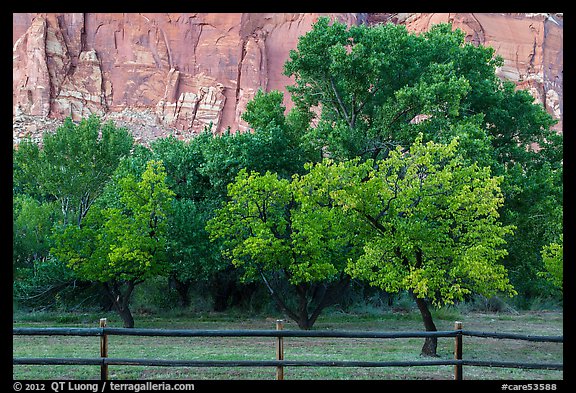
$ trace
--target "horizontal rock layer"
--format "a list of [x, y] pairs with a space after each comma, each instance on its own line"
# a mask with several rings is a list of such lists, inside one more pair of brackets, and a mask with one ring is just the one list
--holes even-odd
[[[299, 37], [308, 31], [319, 16], [325, 15], [349, 24], [394, 22], [405, 24], [410, 31], [421, 32], [438, 22], [450, 22], [467, 33], [467, 39], [473, 43], [493, 46], [504, 59], [504, 66], [497, 71], [501, 78], [514, 81], [520, 88], [527, 89], [560, 121], [556, 128], [562, 129], [563, 14], [402, 14], [222, 13], [193, 14], [141, 13], [114, 14], [90, 13], [41, 14], [15, 13], [13, 17], [13, 140], [16, 145], [21, 138], [28, 136], [39, 139], [43, 130], [54, 130], [54, 125], [69, 115], [76, 121], [93, 113], [129, 127], [138, 142], [147, 143], [156, 138], [171, 134], [186, 140], [209, 125], [216, 134], [228, 128], [244, 131], [248, 127], [241, 119], [241, 114], [258, 89], [286, 91], [285, 86], [293, 82], [281, 73], [290, 50], [295, 48]], [[285, 93], [286, 107], [291, 108], [289, 96]]]

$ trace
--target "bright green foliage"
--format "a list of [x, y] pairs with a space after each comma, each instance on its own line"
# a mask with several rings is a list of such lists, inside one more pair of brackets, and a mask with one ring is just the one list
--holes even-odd
[[[223, 238], [223, 252], [235, 266], [243, 268], [245, 279], [261, 279], [282, 308], [304, 329], [309, 329], [323, 309], [334, 302], [349, 283], [349, 278], [343, 271], [348, 259], [358, 257], [361, 238], [353, 216], [346, 213], [334, 204], [330, 194], [339, 183], [322, 177], [310, 175], [294, 176], [293, 180], [282, 179], [269, 171], [263, 174], [241, 170], [236, 179], [228, 188], [229, 201], [208, 224], [207, 228], [213, 238]], [[281, 297], [277, 288], [271, 288], [277, 280], [290, 284], [297, 294], [298, 304], [296, 311], [289, 306], [289, 299]], [[314, 307], [310, 314], [307, 307]]]
[[[350, 182], [334, 195], [344, 209], [354, 212], [372, 228], [372, 234], [366, 238], [363, 256], [349, 264], [347, 271], [354, 277], [362, 278], [389, 292], [407, 290], [438, 305], [464, 299], [467, 294], [478, 293], [488, 296], [498, 291], [514, 294], [505, 270], [497, 261], [506, 255], [504, 236], [512, 233], [512, 227], [501, 225], [498, 220], [498, 208], [504, 203], [499, 186], [501, 178], [491, 176], [489, 168], [480, 168], [477, 164], [467, 165], [457, 153], [457, 140], [446, 145], [429, 142], [424, 145], [419, 137], [406, 154], [399, 148], [390, 152], [388, 159], [375, 162], [369, 160], [361, 164], [356, 160], [331, 165], [350, 175]], [[326, 163], [316, 166], [322, 168]]]
[[53, 253], [61, 258], [82, 277], [88, 280], [104, 282], [115, 281], [140, 281], [163, 272], [163, 258], [167, 216], [173, 194], [165, 185], [165, 172], [161, 162], [150, 161], [140, 180], [130, 175], [119, 180], [121, 208], [113, 207], [91, 212], [86, 219], [86, 223], [81, 228], [71, 227], [66, 229]]
[[[241, 170], [234, 183], [230, 184], [228, 193], [230, 200], [223, 209], [218, 211], [215, 219], [208, 222], [207, 228], [214, 238], [224, 238], [225, 255], [230, 258], [234, 265], [239, 266], [249, 263], [246, 267], [246, 276], [252, 278], [257, 277], [262, 270], [272, 270], [277, 266], [284, 269], [289, 269], [291, 260], [289, 231], [286, 207], [293, 198], [289, 190], [289, 181], [284, 179], [278, 179], [277, 175], [269, 172], [264, 175], [256, 173], [250, 174], [245, 170]], [[300, 281], [302, 277], [296, 277], [296, 281]]]
[[[66, 262], [82, 279], [104, 283], [115, 306], [124, 320], [125, 327], [133, 327], [133, 320], [128, 308], [130, 296], [134, 286], [149, 278], [166, 272], [165, 250], [166, 244], [167, 219], [174, 193], [167, 188], [165, 182], [166, 175], [162, 162], [150, 160], [140, 179], [130, 174], [117, 179], [118, 199], [116, 206], [107, 207], [105, 197], [101, 201], [103, 205], [90, 210], [81, 227], [69, 226], [62, 234], [56, 235], [56, 245], [52, 250], [53, 255]], [[122, 292], [124, 285], [126, 290]]]
[[552, 243], [548, 246], [544, 246], [542, 250], [542, 256], [546, 272], [542, 274], [549, 279], [556, 287], [563, 291], [563, 235], [560, 235], [559, 243]]
[[329, 195], [329, 184], [322, 184], [310, 175], [296, 176], [292, 182], [286, 179], [280, 179], [277, 175], [270, 172], [262, 175], [241, 170], [235, 182], [229, 186], [230, 201], [218, 211], [215, 219], [209, 222], [208, 229], [214, 237], [226, 239], [224, 243], [226, 254], [236, 266], [244, 266], [247, 278], [257, 278], [262, 272], [278, 270], [284, 271], [290, 283], [295, 285], [305, 282], [315, 282], [332, 279], [341, 272], [344, 263], [350, 256], [341, 254], [355, 244], [353, 222], [344, 212], [334, 206]]

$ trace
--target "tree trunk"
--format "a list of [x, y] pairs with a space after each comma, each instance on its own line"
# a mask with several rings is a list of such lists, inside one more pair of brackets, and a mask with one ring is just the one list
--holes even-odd
[[104, 285], [108, 294], [112, 301], [113, 305], [123, 322], [123, 326], [126, 328], [134, 328], [134, 320], [131, 312], [129, 308], [129, 304], [130, 298], [136, 284], [132, 281], [129, 281], [126, 283], [127, 287], [126, 292], [122, 293], [120, 286], [122, 285], [116, 282], [112, 283], [105, 283]]
[[349, 286], [351, 282], [351, 276], [341, 274], [340, 279], [337, 283], [331, 284], [323, 285], [321, 291], [319, 291], [320, 295], [315, 291], [315, 298], [318, 294], [318, 299], [317, 306], [312, 313], [309, 319], [310, 327], [314, 324], [322, 311], [329, 306], [337, 304], [346, 290]]
[[189, 290], [191, 285], [191, 281], [182, 281], [175, 277], [171, 277], [171, 284], [178, 294], [180, 306], [187, 309], [190, 305]]
[[[308, 283], [303, 283], [293, 286], [298, 300], [298, 305], [295, 309], [291, 308], [285, 303], [280, 295], [274, 289], [262, 271], [260, 271], [260, 275], [270, 294], [277, 304], [291, 319], [297, 323], [300, 329], [305, 330], [310, 330], [323, 310], [330, 305], [336, 304], [344, 292], [351, 282], [351, 277], [342, 273], [340, 279], [337, 283], [329, 284], [322, 284], [319, 286], [312, 285]], [[310, 314], [309, 307], [312, 303], [316, 303], [314, 310]]]
[[297, 322], [299, 326], [302, 330], [308, 330], [311, 328], [309, 319], [308, 310], [308, 300], [307, 295], [309, 286], [306, 284], [300, 284], [296, 286], [296, 291], [298, 295], [299, 301], [297, 312], [299, 318]]
[[[418, 298], [415, 294], [411, 292], [412, 296], [414, 297], [419, 310], [422, 316], [423, 321], [426, 331], [438, 331], [435, 325], [426, 300], [422, 298]], [[427, 337], [421, 351], [421, 356], [437, 357], [437, 337]]]
[[[323, 310], [328, 307], [337, 303], [346, 289], [347, 289], [351, 281], [350, 275], [341, 275], [340, 279], [337, 283], [329, 284], [324, 284], [316, 286], [312, 292], [311, 300], [309, 303], [309, 286], [301, 286], [297, 288], [300, 299], [300, 306], [298, 312], [299, 317], [297, 321], [299, 327], [303, 330], [310, 330]], [[309, 313], [308, 307], [312, 302], [313, 301], [317, 304], [312, 313]]]
[[127, 305], [123, 307], [116, 307], [117, 311], [123, 322], [123, 327], [126, 328], [134, 328], [134, 319], [130, 310], [128, 306]]
[[300, 314], [298, 319], [297, 322], [298, 325], [301, 330], [309, 330], [311, 329], [313, 324], [311, 322], [307, 315]]
[[214, 292], [214, 299], [213, 310], [217, 312], [221, 312], [225, 311], [228, 307], [229, 303], [229, 298], [231, 291], [233, 283], [229, 280], [227, 281], [216, 281], [216, 282], [213, 288]]

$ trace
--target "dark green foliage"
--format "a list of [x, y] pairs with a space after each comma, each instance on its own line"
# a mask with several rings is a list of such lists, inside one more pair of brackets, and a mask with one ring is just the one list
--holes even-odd
[[59, 202], [64, 216], [63, 225], [73, 224], [79, 225], [93, 203], [100, 194], [105, 184], [111, 177], [121, 158], [129, 155], [133, 140], [125, 128], [117, 128], [111, 121], [101, 125], [100, 119], [94, 115], [76, 124], [69, 118], [53, 133], [44, 133], [42, 149], [25, 143], [18, 149], [23, 151], [14, 157], [18, 169], [15, 174], [20, 189], [24, 192], [32, 192], [37, 195], [55, 199]]
[[35, 260], [48, 258], [51, 242], [50, 237], [54, 223], [62, 220], [62, 215], [58, 205], [54, 202], [40, 202], [36, 199], [26, 194], [16, 194], [13, 198], [13, 264], [17, 267], [29, 267]]

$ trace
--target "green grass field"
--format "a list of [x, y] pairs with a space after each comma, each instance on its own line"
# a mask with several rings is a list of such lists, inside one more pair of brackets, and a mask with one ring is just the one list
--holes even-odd
[[[219, 360], [275, 360], [275, 338], [248, 337], [198, 338], [109, 336], [109, 358], [124, 358]], [[419, 354], [424, 339], [284, 338], [285, 360], [312, 360], [413, 361], [424, 360]], [[452, 330], [455, 320], [463, 321], [463, 329], [491, 332], [502, 332], [552, 336], [563, 335], [563, 312], [480, 313], [439, 310], [434, 314], [438, 330]], [[453, 366], [421, 366], [417, 367], [358, 368], [346, 367], [285, 367], [284, 379], [331, 379], [426, 380], [439, 379], [449, 380], [453, 378]], [[464, 336], [463, 341], [463, 359], [563, 363], [563, 344], [470, 337]], [[217, 380], [226, 379], [269, 380], [275, 378], [275, 367], [215, 367], [211, 368], [118, 366], [109, 366], [109, 378], [116, 380], [130, 379], [143, 380], [162, 379]], [[193, 317], [180, 314], [159, 316], [135, 315], [136, 327], [164, 329], [275, 329], [275, 317], [256, 317], [244, 318], [238, 315], [207, 313]], [[376, 314], [349, 314], [333, 312], [320, 317], [313, 330], [423, 331], [422, 323], [417, 312], [391, 312]], [[13, 357], [99, 357], [99, 337], [33, 336], [13, 336]], [[99, 318], [108, 317], [108, 327], [122, 327], [116, 314], [41, 313], [37, 314], [16, 313], [14, 317], [13, 327], [98, 327]], [[25, 380], [44, 379], [99, 379], [99, 366], [33, 366], [15, 365], [12, 378]], [[563, 372], [550, 370], [529, 370], [464, 366], [464, 379], [487, 380], [563, 380]], [[440, 359], [453, 359], [454, 338], [438, 338], [438, 352]], [[298, 330], [297, 324], [285, 320], [284, 330]]]

